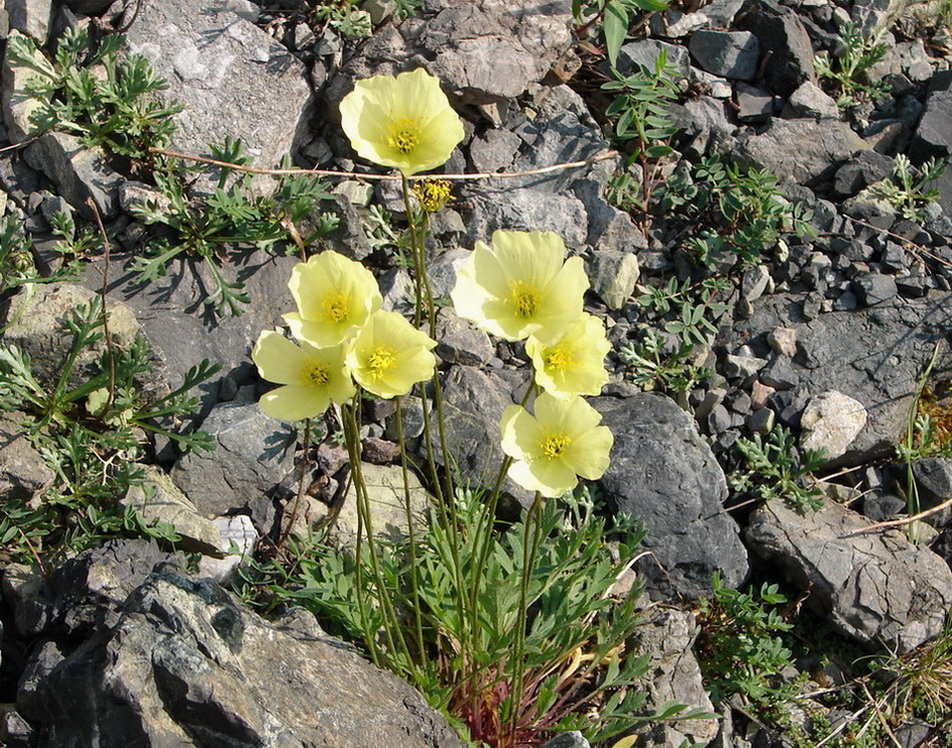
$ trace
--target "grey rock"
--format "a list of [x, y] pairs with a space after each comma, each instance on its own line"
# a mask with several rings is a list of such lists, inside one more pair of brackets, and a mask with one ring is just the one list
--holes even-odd
[[788, 390], [796, 387], [800, 380], [799, 374], [789, 357], [782, 355], [775, 355], [768, 365], [761, 370], [759, 378], [762, 383], [779, 390]]
[[664, 29], [666, 35], [675, 38], [683, 37], [699, 28], [725, 28], [729, 27], [742, 4], [743, 0], [711, 0], [713, 1], [690, 12], [685, 12], [672, 8], [665, 12], [667, 23]]
[[559, 2], [541, 6], [529, 0], [478, 0], [464, 3], [453, 0], [438, 0], [427, 5], [428, 12], [397, 25], [381, 27], [359, 50], [329, 83], [326, 94], [333, 107], [352, 88], [354, 80], [378, 74], [392, 74], [424, 65], [431, 74], [438, 77], [454, 97], [462, 104], [490, 104], [517, 98], [545, 77], [572, 46], [572, 18], [568, 3]]
[[851, 20], [864, 34], [873, 34], [878, 30], [884, 29], [891, 25], [892, 21], [896, 19], [903, 9], [910, 4], [910, 0], [856, 0], [852, 7], [850, 15]]
[[113, 4], [115, 0], [65, 0], [65, 5], [75, 12], [91, 16], [97, 16], [101, 14]]
[[136, 8], [135, 22], [131, 24], [126, 37], [128, 51], [148, 57], [157, 73], [169, 81], [169, 89], [161, 94], [166, 98], [178, 100], [186, 108], [174, 117], [177, 128], [170, 147], [187, 153], [208, 155], [208, 143], [220, 143], [227, 137], [240, 138], [258, 166], [274, 166], [300, 144], [310, 116], [311, 92], [305, 68], [290, 52], [264, 31], [222, 3], [212, 7], [187, 0], [168, 0], [161, 3], [146, 3]]
[[723, 374], [730, 379], [741, 379], [745, 380], [760, 371], [767, 363], [766, 359], [751, 356], [737, 355], [729, 355], [726, 357]]
[[687, 78], [690, 70], [690, 56], [688, 50], [683, 46], [671, 44], [651, 39], [645, 39], [626, 43], [620, 49], [617, 64], [618, 71], [625, 75], [630, 75], [640, 68], [653, 71], [657, 57], [662, 50], [665, 52], [668, 64], [674, 67], [681, 74], [680, 78]]
[[931, 157], [941, 158], [952, 153], [952, 87], [952, 70], [945, 70], [936, 73], [931, 80], [923, 111], [909, 148], [909, 155], [914, 161], [919, 162]]
[[905, 512], [907, 508], [907, 503], [899, 497], [891, 494], [885, 494], [878, 491], [866, 496], [863, 501], [863, 514], [873, 522], [878, 522], [890, 520]]
[[753, 79], [757, 71], [760, 53], [760, 47], [756, 36], [748, 31], [731, 32], [727, 31], [698, 30], [691, 36], [688, 47], [690, 52], [701, 68], [711, 73], [728, 79], [749, 81]]
[[[44, 104], [43, 99], [32, 92], [27, 87], [30, 80], [42, 74], [48, 64], [42, 52], [37, 50], [32, 55], [33, 63], [16, 62], [11, 55], [11, 46], [8, 42], [4, 55], [2, 75], [3, 88], [0, 94], [3, 110], [3, 120], [6, 126], [10, 140], [14, 143], [23, 142], [37, 133], [37, 127], [30, 122], [30, 116]], [[26, 35], [14, 30], [9, 32], [9, 39], [22, 38]]]
[[692, 89], [702, 91], [708, 96], [718, 99], [728, 99], [732, 94], [732, 87], [730, 82], [725, 78], [720, 77], [707, 72], [699, 68], [692, 66], [691, 71], [691, 81]]
[[946, 611], [952, 600], [952, 572], [943, 560], [927, 548], [910, 545], [901, 529], [845, 537], [869, 524], [867, 518], [829, 501], [820, 511], [801, 515], [778, 502], [769, 502], [752, 513], [746, 536], [751, 546], [760, 556], [777, 564], [790, 582], [801, 590], [811, 584], [811, 593], [806, 604], [828, 619], [836, 630], [865, 644], [907, 652], [942, 631]]
[[[933, 457], [916, 460], [913, 464], [913, 473], [920, 498], [920, 506], [924, 509], [931, 508], [952, 498], [952, 459], [941, 457]], [[927, 519], [931, 524], [946, 524], [950, 512], [944, 509], [938, 516], [934, 515]]]
[[846, 162], [837, 169], [834, 180], [834, 194], [845, 197], [852, 196], [869, 186], [884, 179], [889, 178], [893, 170], [893, 160], [873, 150], [864, 150], [857, 157]]
[[952, 323], [952, 293], [932, 291], [922, 299], [893, 298], [874, 307], [850, 312], [834, 312], [823, 314], [810, 321], [804, 321], [790, 295], [778, 294], [755, 301], [753, 317], [735, 325], [731, 339], [780, 326], [795, 328], [798, 338], [798, 355], [793, 366], [800, 381], [814, 394], [833, 389], [845, 392], [863, 404], [868, 414], [868, 424], [838, 464], [856, 464], [890, 453], [907, 426], [910, 399], [937, 339], [945, 336]]
[[50, 26], [52, 7], [52, 0], [7, 0], [5, 5], [9, 21], [9, 28], [23, 33], [31, 37], [41, 46], [46, 43]]
[[487, 364], [494, 355], [494, 348], [488, 334], [476, 328], [469, 322], [458, 317], [452, 308], [441, 309], [437, 325], [437, 343], [436, 352], [441, 361], [471, 366], [479, 366]]
[[772, 92], [787, 98], [805, 81], [816, 82], [812, 44], [802, 23], [793, 11], [772, 0], [746, 0], [735, 19], [736, 28], [751, 31], [756, 35], [762, 48], [773, 52], [770, 63], [764, 67], [763, 74], [764, 80]]
[[107, 628], [117, 623], [121, 605], [134, 588], [143, 582], [157, 564], [173, 560], [176, 556], [159, 550], [154, 541], [126, 539], [109, 540], [101, 547], [82, 552], [59, 567], [40, 585], [20, 584], [15, 594], [15, 610], [16, 628], [21, 635], [79, 639], [92, 635], [94, 631]]
[[738, 83], [737, 88], [737, 117], [741, 122], [752, 124], [765, 122], [773, 115], [774, 105], [774, 98], [772, 94], [764, 89], [742, 83]]
[[835, 101], [828, 95], [815, 83], [811, 81], [805, 81], [792, 93], [782, 111], [782, 117], [787, 118], [798, 118], [803, 117], [818, 118], [831, 118], [838, 119], [840, 115], [839, 109]]
[[588, 236], [588, 226], [583, 203], [574, 196], [533, 189], [518, 189], [514, 190], [477, 187], [468, 192], [468, 198], [473, 208], [468, 219], [468, 242], [471, 246], [476, 240], [487, 241], [495, 230], [551, 231], [559, 235], [569, 248], [580, 248], [585, 244]]
[[737, 128], [731, 122], [728, 112], [728, 103], [708, 96], [701, 96], [687, 101], [681, 109], [682, 116], [679, 123], [683, 131], [683, 136], [690, 141], [685, 147], [687, 153], [693, 156], [722, 155], [730, 152], [734, 146], [734, 134]]
[[198, 567], [200, 575], [210, 577], [220, 584], [226, 584], [232, 580], [240, 565], [247, 559], [252, 558], [259, 536], [250, 517], [244, 514], [220, 517], [212, 520], [220, 535], [219, 549], [223, 557], [219, 558], [204, 556], [199, 560]]
[[56, 477], [39, 452], [28, 442], [17, 420], [28, 417], [24, 413], [1, 413], [0, 418], [0, 496], [6, 501], [13, 500], [28, 501], [38, 491]]
[[26, 149], [26, 159], [31, 166], [47, 175], [55, 184], [59, 192], [74, 208], [87, 217], [92, 217], [92, 212], [86, 201], [91, 198], [102, 216], [107, 219], [118, 212], [118, 189], [123, 179], [107, 163], [104, 151], [98, 147], [88, 147], [74, 136], [60, 132], [45, 132]]
[[640, 276], [640, 268], [635, 253], [606, 250], [599, 250], [589, 264], [588, 274], [593, 290], [611, 310], [617, 311], [621, 309], [634, 292]]
[[263, 413], [256, 403], [230, 402], [216, 405], [202, 424], [202, 430], [214, 437], [216, 448], [209, 452], [189, 452], [176, 463], [171, 474], [172, 479], [204, 516], [224, 515], [239, 509], [254, 509], [256, 504], [287, 476], [292, 467], [296, 433], [290, 425], [270, 418]]
[[590, 748], [590, 744], [579, 731], [572, 731], [555, 737], [545, 743], [541, 748]]
[[15, 708], [0, 708], [0, 740], [4, 741], [7, 748], [30, 748], [38, 742], [37, 732], [19, 713]]
[[[639, 680], [639, 685], [648, 692], [643, 711], [646, 717], [666, 703], [674, 701], [711, 713], [714, 709], [705, 689], [700, 669], [693, 650], [698, 631], [693, 613], [672, 608], [658, 606], [648, 609], [633, 636], [634, 651], [648, 653], [648, 673]], [[638, 744], [660, 746], [705, 745], [714, 739], [719, 730], [719, 721], [712, 719], [696, 719], [680, 722], [662, 722], [650, 723], [636, 731], [643, 742]]]
[[834, 120], [813, 121], [804, 119], [792, 120], [773, 119], [766, 131], [760, 134], [749, 134], [739, 139], [735, 156], [776, 173], [788, 176], [796, 182], [808, 186], [816, 186], [829, 179], [839, 164], [868, 148], [867, 144], [844, 123]]
[[472, 139], [469, 149], [472, 166], [478, 172], [493, 172], [509, 170], [523, 141], [516, 133], [509, 130], [491, 129]]
[[800, 443], [802, 449], [822, 450], [826, 459], [831, 460], [843, 455], [867, 423], [867, 412], [862, 403], [840, 392], [833, 390], [814, 396], [808, 403], [801, 417], [800, 424], [802, 429]]
[[791, 358], [796, 355], [798, 334], [796, 330], [792, 328], [782, 327], [776, 327], [767, 334], [767, 341], [772, 350], [780, 356], [784, 356]]
[[720, 570], [727, 585], [734, 587], [744, 580], [748, 569], [746, 552], [740, 540], [737, 526], [721, 507], [727, 496], [726, 482], [722, 471], [691, 417], [669, 399], [654, 394], [640, 394], [623, 399], [595, 398], [591, 402], [603, 415], [603, 423], [611, 429], [615, 439], [610, 467], [600, 482], [611, 508], [636, 515], [643, 520], [648, 533], [643, 544], [655, 557], [639, 562], [638, 569], [645, 579], [652, 597], [669, 597], [676, 593], [692, 599], [710, 593], [712, 572]]
[[741, 279], [741, 295], [744, 300], [750, 303], [760, 298], [768, 288], [772, 288], [772, 281], [769, 270], [766, 265], [758, 265], [745, 271]]
[[572, 184], [572, 191], [584, 205], [588, 221], [588, 233], [585, 241], [599, 252], [604, 251], [630, 252], [647, 247], [647, 240], [643, 233], [634, 223], [631, 216], [609, 204], [602, 195], [603, 185], [595, 179], [577, 179]]
[[888, 300], [896, 296], [897, 292], [896, 279], [892, 276], [876, 273], [869, 273], [855, 278], [853, 282], [858, 292], [858, 297], [865, 306], [872, 306]]
[[335, 745], [344, 748], [363, 748], [368, 745], [398, 745], [410, 748], [456, 748], [461, 745], [446, 722], [409, 686], [394, 675], [377, 670], [342, 643], [323, 635], [309, 614], [301, 612], [269, 625], [210, 580], [196, 581], [167, 566], [152, 575], [131, 593], [115, 626], [103, 630], [60, 663], [38, 685], [36, 702], [25, 716], [41, 728], [40, 748], [64, 745], [126, 745], [132, 738], [153, 745], [245, 745], [276, 746]]
[[765, 435], [769, 433], [774, 427], [776, 420], [776, 416], [773, 410], [765, 407], [755, 411], [748, 416], [746, 422], [746, 426], [751, 433]]
[[875, 184], [861, 191], [856, 195], [843, 202], [842, 211], [846, 214], [876, 228], [889, 230], [895, 222], [899, 215], [895, 206], [875, 191]]
[[199, 515], [193, 503], [176, 487], [165, 473], [151, 466], [145, 466], [143, 484], [130, 486], [125, 496], [120, 499], [120, 505], [134, 509], [144, 522], [150, 524], [163, 523], [172, 525], [181, 539], [176, 545], [183, 551], [201, 553], [207, 555], [220, 555], [222, 539], [218, 529], [211, 520]]

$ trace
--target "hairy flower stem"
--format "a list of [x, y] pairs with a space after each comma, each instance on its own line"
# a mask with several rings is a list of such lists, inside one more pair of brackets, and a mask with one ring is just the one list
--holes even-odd
[[423, 658], [425, 651], [422, 627], [422, 614], [419, 591], [419, 573], [416, 534], [409, 483], [408, 461], [403, 426], [402, 397], [395, 397], [396, 410], [395, 414], [397, 437], [400, 450], [402, 479], [404, 491], [404, 504], [407, 523], [407, 533], [409, 548], [410, 576], [412, 599], [412, 609], [417, 656]]
[[[358, 607], [365, 638], [373, 660], [378, 666], [396, 668], [404, 671], [408, 677], [419, 686], [422, 682], [416, 663], [411, 654], [395, 611], [392, 596], [383, 576], [375, 541], [369, 497], [362, 471], [360, 450], [359, 427], [356, 416], [359, 400], [359, 392], [351, 405], [343, 407], [345, 440], [350, 461], [357, 506], [358, 528], [355, 550], [355, 561]], [[377, 632], [369, 622], [366, 609], [365, 592], [362, 588], [362, 532], [365, 528], [369, 563], [374, 583], [373, 597], [379, 603], [387, 646], [386, 654], [382, 657], [376, 642]]]

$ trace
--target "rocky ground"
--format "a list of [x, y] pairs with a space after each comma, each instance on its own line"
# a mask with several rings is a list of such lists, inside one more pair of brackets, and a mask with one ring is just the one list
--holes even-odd
[[[448, 294], [463, 257], [496, 229], [554, 230], [585, 263], [594, 282], [587, 306], [610, 326], [612, 382], [594, 402], [616, 437], [611, 466], [599, 486], [610, 509], [638, 515], [648, 530], [638, 572], [652, 601], [641, 644], [653, 659], [652, 699], [712, 708], [692, 651], [696, 602], [711, 595], [716, 572], [728, 588], [776, 581], [803, 612], [803, 632], [823, 630], [829, 656], [886, 651], [909, 654], [942, 632], [952, 601], [952, 512], [931, 514], [913, 544], [905, 527], [863, 532], [863, 527], [906, 513], [902, 492], [915, 484], [923, 510], [952, 498], [952, 464], [940, 439], [907, 463], [897, 457], [923, 384], [941, 426], [952, 311], [952, 170], [938, 179], [936, 200], [889, 200], [876, 185], [891, 182], [903, 155], [918, 165], [952, 150], [952, 42], [938, 15], [940, 4], [874, 0], [725, 0], [682, 4], [637, 23], [618, 55], [618, 69], [627, 76], [665, 51], [674, 83], [672, 154], [626, 172], [622, 157], [592, 159], [622, 145], [610, 139], [599, 26], [579, 30], [568, 2], [428, 0], [405, 20], [387, 19], [388, 3], [365, 2], [375, 32], [359, 41], [308, 19], [297, 2], [143, 2], [7, 0], [8, 27], [43, 44], [85, 17], [127, 28], [127, 50], [146, 56], [170, 85], [162, 95], [183, 103], [170, 149], [208, 157], [209, 143], [240, 136], [259, 167], [274, 167], [287, 155], [300, 167], [374, 173], [355, 158], [337, 123], [337, 105], [356, 79], [423, 66], [439, 79], [466, 123], [467, 136], [444, 169], [449, 173], [513, 173], [584, 160], [576, 169], [455, 182], [455, 201], [433, 219], [429, 266], [435, 295]], [[216, 583], [231, 580], [240, 555], [282, 531], [297, 484], [294, 429], [263, 416], [255, 402], [263, 387], [248, 357], [255, 337], [293, 306], [285, 283], [296, 258], [238, 246], [221, 268], [227, 280], [240, 280], [249, 299], [240, 316], [215, 315], [201, 302], [215, 283], [200, 260], [182, 257], [146, 286], [130, 266], [152, 235], [135, 209], [156, 194], [147, 176], [59, 131], [33, 136], [27, 66], [11, 58], [8, 42], [3, 72], [4, 142], [22, 146], [0, 153], [1, 198], [35, 238], [34, 256], [47, 262], [51, 215], [66, 203], [88, 222], [94, 204], [114, 242], [111, 257], [90, 253], [81, 280], [5, 291], [3, 341], [28, 350], [37, 366], [55, 367], [69, 351], [57, 321], [105, 285], [117, 328], [145, 334], [156, 356], [149, 386], [168, 388], [205, 357], [223, 366], [202, 388], [197, 420], [218, 446], [213, 452], [184, 454], [159, 436], [150, 443], [149, 490], [124, 500], [176, 526], [187, 552], [204, 555], [195, 574], [183, 571], [185, 558], [141, 539], [116, 539], [49, 569], [7, 564], [3, 579], [0, 737], [8, 745], [458, 745], [450, 727], [413, 690], [372, 667], [300, 612], [266, 623]], [[495, 343], [443, 307], [439, 314], [450, 449], [463, 476], [477, 481], [498, 458], [498, 420], [528, 379], [528, 361], [519, 346]], [[744, 215], [728, 221], [685, 187], [678, 201], [655, 199], [647, 213], [636, 205], [644, 173], [662, 185], [709, 185], [696, 166], [711, 157], [776, 175], [781, 205], [799, 205], [813, 232], [782, 229], [744, 258], [737, 244], [701, 262], [691, 240], [745, 230]], [[389, 308], [403, 308], [413, 290], [370, 208], [383, 205], [398, 225], [403, 209], [394, 183], [331, 177], [320, 210], [340, 219], [318, 242], [375, 268]], [[782, 745], [783, 737], [735, 701], [717, 719], [655, 727], [642, 744]], [[848, 21], [887, 44], [885, 56], [860, 79], [880, 92], [839, 107], [833, 97], [845, 92], [817, 74], [816, 55], [843, 53], [841, 29]], [[0, 488], [5, 499], [39, 496], [56, 476], [7, 415], [0, 444]], [[826, 498], [817, 511], [797, 511], [783, 501], [784, 485], [769, 468], [808, 449], [824, 449], [823, 465], [794, 485]], [[393, 411], [378, 406], [365, 433], [383, 485], [395, 470]], [[949, 715], [907, 724], [892, 739], [902, 746], [945, 745]], [[750, 471], [741, 446], [786, 428], [794, 448], [769, 454], [767, 470]], [[334, 493], [335, 456], [324, 446], [314, 477]], [[301, 530], [324, 519], [328, 507], [314, 496], [296, 519]], [[816, 677], [815, 690], [848, 677], [846, 665]], [[669, 289], [669, 307], [647, 301], [651, 289]], [[410, 407], [407, 436], [418, 441], [421, 430]], [[509, 485], [513, 505], [527, 498]]]

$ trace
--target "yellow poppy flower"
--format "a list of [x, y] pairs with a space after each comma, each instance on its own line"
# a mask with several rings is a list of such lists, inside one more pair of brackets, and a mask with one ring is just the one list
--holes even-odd
[[288, 285], [299, 311], [283, 315], [294, 337], [318, 347], [328, 347], [338, 345], [365, 323], [372, 313], [382, 305], [382, 298], [376, 281], [371, 272], [359, 263], [332, 251], [326, 251], [294, 266]]
[[476, 326], [511, 342], [534, 335], [541, 340], [548, 341], [560, 334], [582, 313], [583, 295], [589, 284], [581, 258], [575, 257], [564, 260], [565, 248], [562, 238], [551, 232], [495, 231], [492, 238], [492, 248], [480, 241], [457, 273], [457, 281], [451, 296], [458, 315], [475, 322]]
[[408, 176], [440, 166], [448, 160], [453, 150], [465, 137], [461, 119], [451, 107], [436, 78], [419, 68], [413, 71], [393, 76], [380, 75], [356, 82], [354, 90], [341, 100], [340, 109], [342, 127], [355, 151], [361, 156], [375, 163], [395, 168]]
[[508, 472], [509, 477], [525, 489], [539, 492], [545, 497], [556, 498], [576, 487], [579, 476], [591, 480], [599, 479], [608, 468], [610, 450], [613, 444], [613, 435], [607, 427], [598, 425], [601, 420], [600, 414], [581, 398], [560, 399], [543, 392], [535, 401], [533, 416], [521, 406], [513, 405], [505, 409], [501, 422], [503, 452], [515, 459]]
[[263, 379], [283, 385], [261, 397], [259, 404], [264, 413], [276, 419], [293, 421], [314, 417], [324, 412], [331, 401], [340, 404], [347, 402], [357, 390], [344, 363], [344, 348], [340, 345], [328, 348], [318, 348], [305, 342], [298, 346], [276, 331], [264, 331], [260, 335], [252, 351], [252, 358]]
[[397, 312], [376, 311], [355, 338], [345, 359], [358, 383], [370, 393], [386, 399], [407, 394], [415, 383], [430, 378], [435, 370], [435, 356], [431, 351], [437, 344], [427, 334], [415, 328]]
[[608, 380], [608, 374], [604, 366], [604, 359], [611, 347], [606, 336], [604, 326], [601, 320], [589, 314], [585, 314], [579, 319], [570, 325], [564, 333], [547, 344], [530, 335], [526, 343], [526, 351], [533, 362], [536, 383], [554, 396], [564, 398], [580, 395], [598, 395]]

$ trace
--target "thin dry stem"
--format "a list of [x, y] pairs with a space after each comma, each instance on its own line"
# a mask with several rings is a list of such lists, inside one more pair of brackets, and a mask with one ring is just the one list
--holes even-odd
[[906, 525], [937, 513], [946, 508], [952, 506], [952, 497], [941, 503], [941, 504], [908, 517], [872, 524], [841, 536], [840, 539], [851, 537], [867, 532]]

